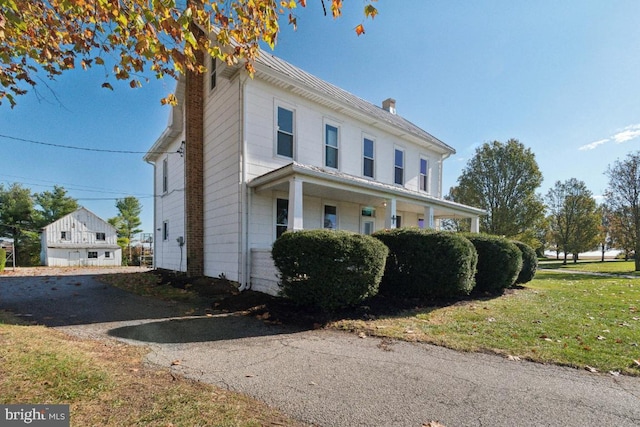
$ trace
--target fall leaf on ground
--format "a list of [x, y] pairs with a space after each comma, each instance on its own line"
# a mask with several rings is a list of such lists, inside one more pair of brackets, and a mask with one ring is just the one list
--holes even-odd
[[509, 355], [507, 357], [508, 360], [513, 361], [521, 361], [521, 358], [517, 356]]
[[606, 340], [606, 337], [602, 336], [601, 337], [600, 335], [596, 337], [598, 341], [599, 340], [602, 341], [602, 340]]
[[595, 368], [587, 365], [586, 367], [585, 365], [585, 369], [590, 372], [592, 373], [596, 373], [599, 371]]
[[179, 364], [181, 364], [181, 361], [177, 359], [178, 360], [175, 360], [171, 362], [171, 366], [181, 365]]
[[447, 427], [444, 425], [437, 421], [430, 421], [430, 422], [422, 424], [422, 427]]
[[358, 335], [359, 338], [366, 338], [367, 336], [364, 332], [360, 332]]
[[633, 360], [635, 367], [639, 367], [640, 369], [640, 359], [636, 360], [635, 359]]

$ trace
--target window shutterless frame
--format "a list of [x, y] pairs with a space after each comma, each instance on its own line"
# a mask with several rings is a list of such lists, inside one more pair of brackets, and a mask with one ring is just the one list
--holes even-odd
[[419, 189], [425, 192], [429, 192], [429, 162], [427, 158], [421, 156], [420, 160], [419, 183]]
[[399, 148], [395, 148], [394, 153], [394, 183], [400, 185], [404, 185], [404, 150]]
[[371, 138], [363, 137], [363, 176], [371, 178], [375, 178], [375, 172], [374, 149], [374, 142]]
[[331, 168], [338, 169], [339, 163], [339, 128], [330, 124], [325, 124], [325, 166]]
[[294, 159], [295, 138], [294, 131], [295, 115], [293, 110], [280, 106], [276, 106], [276, 155], [284, 157]]

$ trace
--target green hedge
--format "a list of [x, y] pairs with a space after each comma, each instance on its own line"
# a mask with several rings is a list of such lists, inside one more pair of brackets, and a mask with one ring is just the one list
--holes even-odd
[[282, 295], [300, 305], [315, 306], [326, 312], [330, 312], [359, 303], [365, 299], [377, 294], [380, 281], [382, 277], [388, 250], [384, 244], [370, 236], [341, 231], [319, 230], [305, 230], [285, 233], [273, 243], [272, 256], [276, 266], [280, 272]]
[[379, 292], [384, 295], [394, 297], [427, 298], [454, 297], [469, 294], [475, 285], [474, 278], [478, 257], [477, 253], [470, 241], [461, 235], [447, 232], [435, 232], [413, 228], [401, 228], [376, 232], [373, 236], [379, 239], [389, 247], [389, 254]]
[[523, 262], [521, 270], [514, 284], [522, 284], [530, 282], [535, 276], [538, 264], [537, 254], [533, 248], [526, 244], [518, 241], [513, 241], [514, 244], [521, 250], [522, 254], [522, 258]]
[[6, 250], [2, 248], [0, 248], [0, 272], [3, 272], [5, 268], [6, 262]]
[[475, 290], [495, 294], [501, 293], [507, 288], [511, 287], [515, 282], [522, 268], [522, 253], [516, 245], [507, 239], [501, 237], [482, 234], [466, 233], [463, 235], [468, 238], [475, 247], [478, 254], [478, 259], [477, 272], [475, 277], [476, 285]]

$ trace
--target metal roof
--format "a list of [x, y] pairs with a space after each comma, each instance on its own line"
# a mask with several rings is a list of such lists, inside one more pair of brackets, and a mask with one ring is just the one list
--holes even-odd
[[[256, 76], [261, 78], [260, 71], [266, 71], [263, 67], [276, 72], [312, 91], [318, 96], [331, 100], [352, 108], [371, 118], [377, 123], [387, 124], [422, 140], [426, 143], [447, 151], [451, 154], [455, 153], [455, 149], [435, 137], [411, 122], [400, 116], [390, 112], [317, 77], [265, 51], [261, 51], [256, 61], [257, 71]], [[288, 89], [295, 92], [294, 88], [288, 87]]]

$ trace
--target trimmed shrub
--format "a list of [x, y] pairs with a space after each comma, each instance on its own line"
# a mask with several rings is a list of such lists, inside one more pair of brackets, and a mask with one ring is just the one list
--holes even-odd
[[392, 297], [427, 298], [447, 298], [468, 295], [474, 287], [474, 279], [478, 257], [475, 249], [469, 240], [461, 235], [447, 232], [435, 232], [413, 228], [401, 228], [376, 232], [373, 236], [379, 239], [389, 247], [389, 254], [380, 288], [380, 294]]
[[6, 250], [2, 248], [0, 248], [0, 272], [3, 272], [5, 268], [6, 260]]
[[305, 230], [285, 233], [273, 243], [272, 256], [276, 266], [280, 272], [282, 295], [300, 305], [315, 306], [326, 312], [332, 312], [338, 309], [355, 305], [369, 297], [376, 295], [383, 273], [388, 250], [384, 244], [370, 236], [340, 231], [318, 230]]
[[518, 241], [511, 241], [522, 251], [522, 261], [523, 259], [522, 267], [518, 276], [514, 284], [522, 284], [530, 282], [535, 276], [538, 264], [537, 254], [533, 248], [526, 244]]
[[499, 294], [514, 284], [522, 268], [522, 253], [516, 245], [507, 239], [501, 237], [483, 234], [465, 233], [464, 236], [468, 238], [477, 250], [478, 256], [477, 272], [475, 278], [476, 284], [475, 291], [486, 292], [493, 294]]

